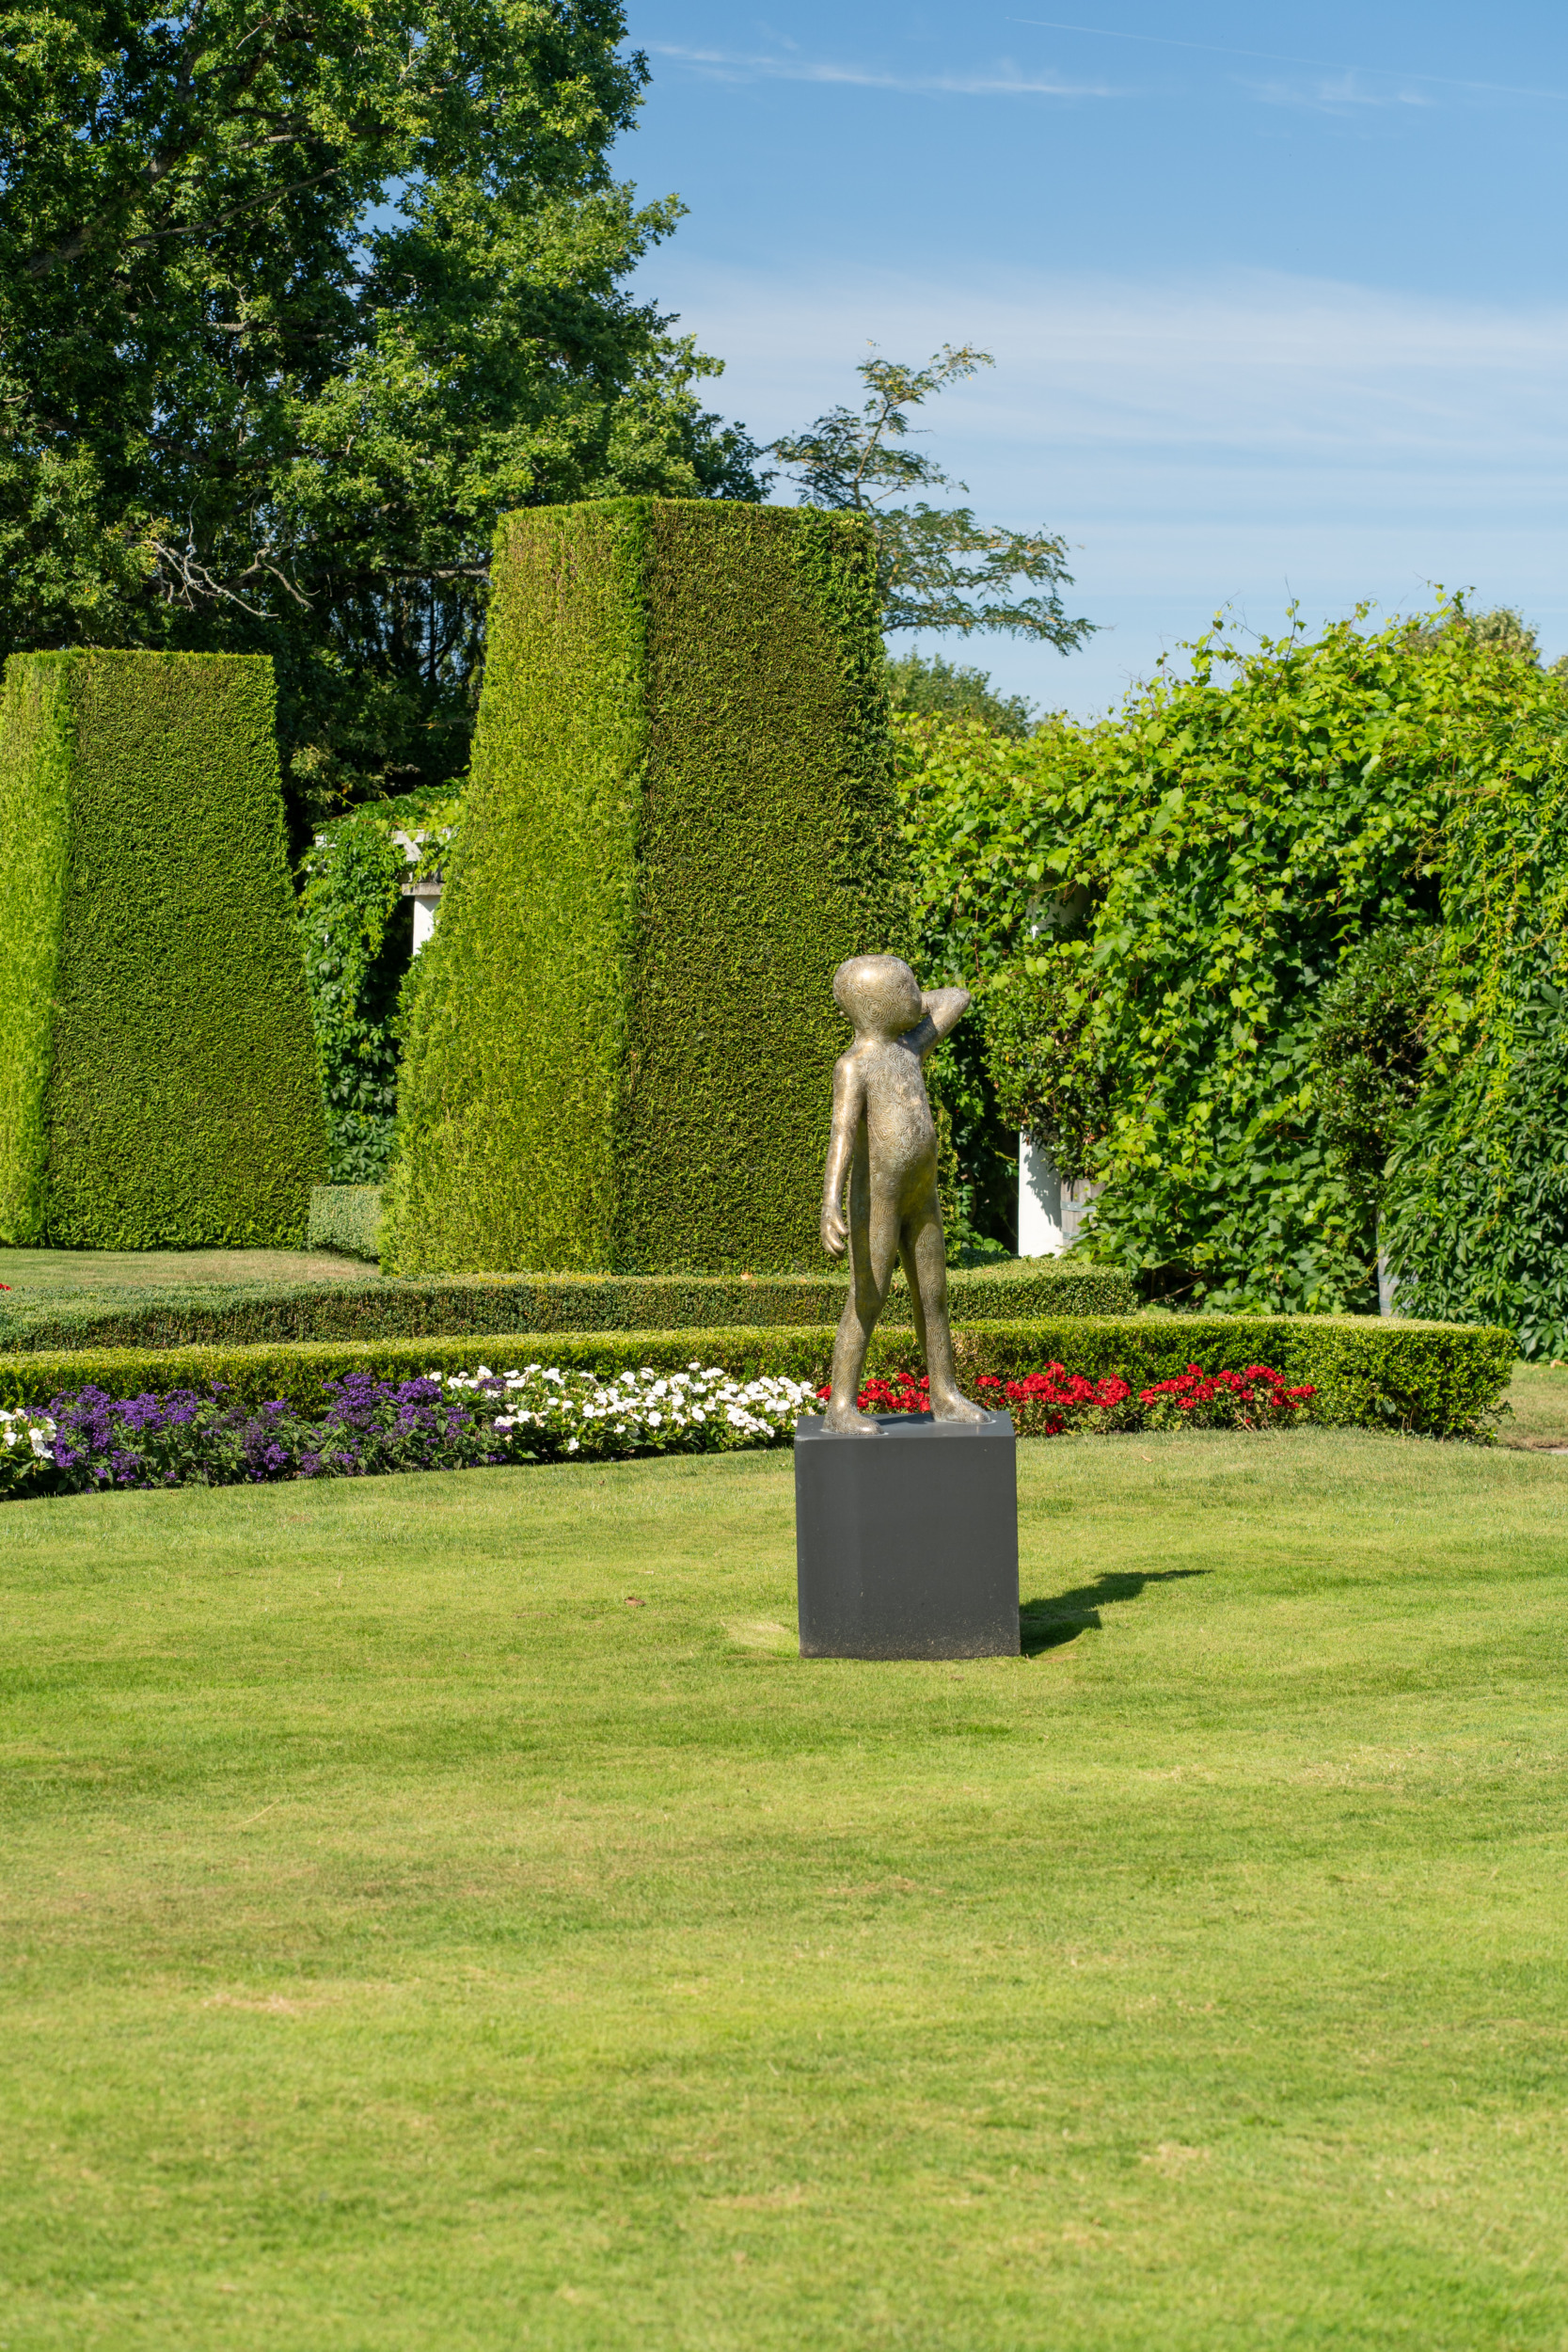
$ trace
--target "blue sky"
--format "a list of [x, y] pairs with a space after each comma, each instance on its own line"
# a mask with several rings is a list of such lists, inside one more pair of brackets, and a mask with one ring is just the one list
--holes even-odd
[[1224, 606], [1254, 630], [1273, 632], [1293, 596], [1313, 624], [1369, 596], [1389, 611], [1424, 606], [1435, 580], [1524, 609], [1551, 657], [1568, 649], [1568, 251], [1562, 231], [1568, 118], [1568, 8], [1540, 5], [1321, 5], [1310, 12], [1198, 0], [1181, 9], [1132, 0], [1026, 13], [975, 6], [808, 5], [764, 13], [713, 0], [631, 0], [629, 31], [656, 76], [619, 165], [647, 197], [678, 190], [690, 212], [640, 281], [727, 366], [711, 400], [765, 439], [858, 392], [854, 365], [870, 339], [894, 358], [921, 361], [944, 342], [981, 343], [999, 365], [929, 409], [930, 446], [988, 520], [1061, 531], [1073, 546], [1070, 607], [1102, 625], [1086, 649], [1068, 658], [1001, 636], [927, 641], [1050, 707], [1099, 710]]

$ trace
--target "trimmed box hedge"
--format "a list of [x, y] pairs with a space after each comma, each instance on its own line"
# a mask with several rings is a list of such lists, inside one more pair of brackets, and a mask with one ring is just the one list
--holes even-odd
[[[335, 1280], [311, 1284], [166, 1287], [115, 1295], [44, 1296], [21, 1292], [0, 1301], [0, 1348], [17, 1350], [262, 1343], [296, 1340], [356, 1340], [578, 1331], [812, 1326], [837, 1319], [845, 1295], [845, 1281], [828, 1274], [816, 1277], [491, 1277], [421, 1282]], [[950, 1309], [955, 1323], [1129, 1313], [1137, 1304], [1130, 1280], [1117, 1270], [1087, 1267], [1053, 1271], [1048, 1260], [949, 1274]], [[895, 1282], [887, 1311], [895, 1323], [909, 1311], [902, 1278]]]
[[875, 550], [863, 517], [727, 502], [618, 499], [509, 514], [498, 531], [483, 685], [461, 833], [434, 939], [415, 966], [399, 1100], [400, 1155], [388, 1184], [386, 1265], [401, 1275], [499, 1270], [781, 1272], [813, 1267], [833, 1061], [848, 1037], [830, 993], [833, 968], [851, 953], [899, 946], [908, 919], [889, 756]]
[[[1353, 1318], [1149, 1317], [1074, 1318], [971, 1325], [954, 1334], [960, 1376], [1021, 1377], [1053, 1361], [1094, 1378], [1118, 1374], [1138, 1388], [1177, 1375], [1195, 1360], [1208, 1373], [1262, 1362], [1319, 1392], [1307, 1411], [1318, 1422], [1445, 1438], [1484, 1434], [1508, 1383], [1515, 1355], [1514, 1334], [1499, 1328]], [[305, 1412], [320, 1408], [327, 1381], [356, 1371], [396, 1381], [428, 1371], [508, 1370], [532, 1360], [612, 1374], [642, 1365], [672, 1371], [695, 1360], [747, 1377], [778, 1373], [821, 1384], [828, 1375], [833, 1329], [827, 1326], [587, 1333], [517, 1334], [523, 1344], [508, 1348], [490, 1337], [154, 1350], [98, 1349], [0, 1357], [0, 1402], [37, 1403], [92, 1383], [119, 1394], [222, 1382], [249, 1404], [283, 1398]], [[875, 1335], [868, 1371], [887, 1373], [920, 1366], [912, 1332], [890, 1328]]]
[[310, 1189], [306, 1247], [339, 1252], [372, 1263], [379, 1263], [382, 1228], [382, 1189], [376, 1185], [320, 1185]]
[[302, 951], [287, 863], [270, 660], [264, 658], [96, 651], [13, 656], [6, 664], [0, 748], [0, 1240], [97, 1249], [300, 1245], [309, 1186], [325, 1173], [325, 1122]]

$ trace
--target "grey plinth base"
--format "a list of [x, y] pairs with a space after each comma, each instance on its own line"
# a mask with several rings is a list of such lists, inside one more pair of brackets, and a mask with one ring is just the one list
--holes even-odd
[[828, 1434], [818, 1416], [798, 1421], [795, 1452], [800, 1646], [801, 1655], [917, 1660], [1020, 1654], [1015, 1434], [1009, 1414], [992, 1413], [978, 1426], [906, 1414], [879, 1416], [879, 1437]]

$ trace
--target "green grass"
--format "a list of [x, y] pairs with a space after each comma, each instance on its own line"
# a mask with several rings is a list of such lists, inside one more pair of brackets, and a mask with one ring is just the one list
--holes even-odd
[[1307, 1430], [1283, 1438], [1053, 1441], [1022, 1449], [1026, 1658], [956, 1665], [802, 1662], [793, 1654], [791, 1464], [780, 1455], [10, 1505], [2, 1518], [8, 1680], [2, 2345], [145, 2352], [514, 2352], [515, 2347], [748, 2352], [1519, 2352], [1568, 2344], [1568, 1992], [1562, 1889], [1568, 1852], [1568, 1459]]
[[134, 1251], [29, 1249], [0, 1247], [0, 1284], [39, 1294], [97, 1293], [198, 1283], [253, 1283], [271, 1285], [290, 1281], [315, 1282], [333, 1278], [360, 1282], [378, 1279], [376, 1268], [335, 1253], [272, 1249], [212, 1249], [179, 1251]]
[[1560, 1446], [1568, 1449], [1568, 1366], [1519, 1362], [1515, 1365], [1507, 1398], [1512, 1412], [1500, 1422], [1497, 1434], [1502, 1443], [1541, 1450]]

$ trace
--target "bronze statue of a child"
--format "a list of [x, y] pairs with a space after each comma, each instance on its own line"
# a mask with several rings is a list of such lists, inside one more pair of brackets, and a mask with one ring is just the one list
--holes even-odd
[[[885, 1302], [895, 1268], [901, 1259], [911, 1295], [914, 1326], [927, 1369], [930, 1407], [935, 1419], [980, 1422], [988, 1416], [957, 1388], [947, 1311], [944, 1248], [938, 1186], [938, 1140], [922, 1072], [923, 1057], [958, 1025], [972, 1000], [961, 988], [923, 992], [908, 964], [886, 955], [856, 957], [840, 965], [833, 978], [834, 998], [855, 1028], [854, 1041], [835, 1065], [832, 1136], [826, 1167], [820, 1232], [824, 1248], [835, 1258], [849, 1248], [851, 1281], [835, 1339], [826, 1428], [852, 1434], [879, 1435], [878, 1422], [856, 1405], [869, 1340]], [[842, 1205], [847, 1175], [849, 1190], [847, 1222]]]

